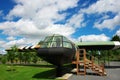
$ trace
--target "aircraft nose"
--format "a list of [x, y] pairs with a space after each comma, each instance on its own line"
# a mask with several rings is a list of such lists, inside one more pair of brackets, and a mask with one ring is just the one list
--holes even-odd
[[48, 49], [44, 48], [39, 48], [38, 51], [37, 51], [39, 56], [41, 56], [45, 55], [49, 53]]

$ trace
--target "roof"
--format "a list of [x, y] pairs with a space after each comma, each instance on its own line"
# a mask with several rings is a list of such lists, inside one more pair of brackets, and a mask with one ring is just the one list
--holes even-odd
[[106, 42], [108, 41], [102, 42], [103, 41], [100, 41], [96, 42], [79, 42], [74, 44], [81, 46], [84, 45], [114, 45], [114, 43], [115, 42], [111, 41]]

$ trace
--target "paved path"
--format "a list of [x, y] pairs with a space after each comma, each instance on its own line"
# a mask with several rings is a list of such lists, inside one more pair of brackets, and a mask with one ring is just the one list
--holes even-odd
[[[72, 76], [67, 79], [70, 80], [120, 80], [120, 62], [110, 62], [110, 67], [106, 67], [105, 69], [107, 73], [107, 76], [101, 76], [90, 74], [85, 75], [87, 76], [73, 74]], [[88, 69], [88, 71], [89, 71], [89, 70]]]

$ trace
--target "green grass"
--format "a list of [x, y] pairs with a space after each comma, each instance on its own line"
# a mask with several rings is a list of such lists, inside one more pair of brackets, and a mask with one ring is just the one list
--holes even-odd
[[[37, 65], [29, 65], [25, 66], [15, 65], [16, 66], [2, 65], [1, 63], [0, 68], [0, 80], [54, 80], [55, 78], [55, 69], [50, 66], [40, 65], [41, 66]], [[11, 71], [11, 68], [15, 70], [13, 71]]]

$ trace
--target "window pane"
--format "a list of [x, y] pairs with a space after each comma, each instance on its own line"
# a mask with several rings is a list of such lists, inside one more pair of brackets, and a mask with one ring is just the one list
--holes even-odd
[[65, 42], [63, 42], [63, 47], [69, 48], [73, 48], [72, 47], [71, 43]]

